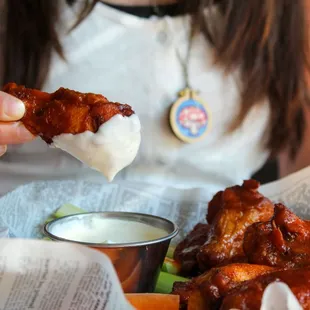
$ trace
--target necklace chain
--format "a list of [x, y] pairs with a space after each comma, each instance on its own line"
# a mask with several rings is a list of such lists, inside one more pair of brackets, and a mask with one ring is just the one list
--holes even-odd
[[[181, 66], [185, 84], [185, 88], [179, 92], [177, 100], [172, 103], [169, 114], [169, 121], [171, 129], [174, 135], [180, 140], [187, 143], [191, 143], [202, 140], [206, 135], [211, 127], [211, 115], [208, 106], [198, 97], [196, 92], [191, 87], [189, 80], [189, 63], [193, 40], [196, 28], [190, 16], [189, 25], [189, 30], [187, 22], [188, 22], [187, 16], [183, 16], [182, 20], [185, 32], [188, 33], [187, 47], [185, 56], [183, 58], [177, 43], [177, 36], [170, 18], [163, 18], [172, 37], [171, 40], [177, 57]], [[156, 0], [153, 0], [153, 9], [157, 16], [163, 17], [164, 15], [156, 4]], [[187, 126], [182, 123], [181, 118], [187, 122]], [[196, 114], [194, 123], [191, 115]], [[199, 117], [199, 122], [197, 119], [197, 114]]]
[[[188, 69], [191, 51], [193, 38], [194, 36], [194, 28], [191, 22], [190, 27], [188, 38], [188, 42], [187, 49], [185, 57], [182, 57], [179, 48], [175, 45], [174, 38], [175, 38], [173, 28], [170, 24], [170, 21], [167, 19], [165, 20], [169, 29], [170, 34], [173, 36], [172, 40], [176, 54], [177, 57], [181, 65], [184, 78], [185, 82], [185, 88], [192, 88], [190, 87], [189, 78], [189, 74]], [[161, 10], [159, 6], [157, 5], [156, 0], [154, 0], [153, 3], [153, 8], [154, 12], [157, 16], [162, 17], [165, 15]], [[183, 18], [184, 28], [186, 28], [185, 21], [185, 17]]]

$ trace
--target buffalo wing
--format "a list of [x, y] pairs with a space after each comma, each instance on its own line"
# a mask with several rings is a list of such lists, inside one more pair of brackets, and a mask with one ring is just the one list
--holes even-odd
[[197, 275], [199, 272], [197, 257], [197, 255], [201, 247], [208, 239], [210, 228], [210, 224], [206, 224], [198, 223], [194, 228], [183, 241], [178, 244], [175, 250], [174, 255], [174, 259], [181, 264], [181, 272], [183, 276]]
[[257, 223], [251, 226], [246, 232], [244, 240], [244, 251], [250, 263], [259, 264], [287, 268], [295, 268], [310, 265], [310, 221], [305, 221], [296, 216], [296, 215], [282, 204], [276, 204], [273, 218], [269, 221], [262, 223]]
[[303, 309], [308, 310], [310, 309], [310, 268], [305, 268], [303, 269], [296, 269], [276, 271], [256, 278], [247, 282], [243, 283], [228, 293], [223, 300], [221, 305], [220, 310], [229, 310], [233, 309], [244, 310], [259, 310], [261, 306], [262, 297], [266, 287], [271, 283], [280, 281], [288, 285], [291, 290], [296, 297]]
[[188, 310], [205, 310], [214, 309], [220, 301], [221, 297], [225, 296], [229, 291], [239, 285], [243, 282], [271, 272], [275, 270], [273, 267], [245, 264], [232, 264], [225, 266], [211, 269], [211, 270], [195, 278], [188, 282], [176, 282], [174, 285], [173, 293], [180, 295], [181, 304], [187, 307]]
[[49, 144], [53, 142], [53, 137], [65, 133], [77, 134], [86, 131], [97, 132], [101, 125], [117, 114], [124, 116], [129, 116], [135, 114], [129, 105], [110, 102], [104, 96], [95, 94], [87, 93], [83, 94], [69, 89], [61, 88], [52, 94], [19, 86], [14, 83], [10, 83], [4, 86], [3, 91], [16, 97], [25, 103], [26, 112], [21, 121], [28, 130], [33, 134], [39, 136]]
[[272, 216], [274, 212], [274, 206], [270, 200], [266, 198], [258, 192], [259, 183], [253, 180], [249, 180], [244, 182], [242, 186], [236, 186], [229, 188], [222, 192], [219, 192], [209, 204], [209, 207], [207, 219], [210, 225], [210, 229], [207, 240], [200, 249], [197, 255], [197, 259], [199, 264], [200, 270], [203, 271], [216, 266], [239, 262], [246, 262], [246, 258], [243, 251], [243, 240], [244, 234], [247, 228], [254, 223], [269, 220]]

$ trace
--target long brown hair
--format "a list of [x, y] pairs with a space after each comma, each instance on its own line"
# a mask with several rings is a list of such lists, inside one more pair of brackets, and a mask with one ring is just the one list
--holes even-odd
[[[308, 38], [306, 23], [306, 15], [305, 0], [182, 0], [182, 6], [193, 15], [193, 20], [214, 48], [217, 63], [225, 68], [228, 72], [238, 68], [241, 73], [241, 108], [239, 117], [233, 125], [233, 129], [238, 127], [242, 122], [251, 108], [268, 98], [271, 112], [270, 125], [268, 129], [268, 135], [267, 146], [274, 155], [284, 148], [289, 147], [294, 157], [302, 141], [304, 128], [303, 109], [308, 103], [307, 88], [305, 71], [308, 66], [307, 58]], [[3, 83], [10, 81], [38, 88], [42, 87], [48, 71], [52, 50], [63, 56], [61, 45], [56, 29], [59, 15], [61, 0], [6, 0], [6, 28], [4, 42], [4, 58]], [[77, 24], [84, 19], [96, 4], [97, 0], [84, 0], [85, 4], [81, 11]], [[207, 8], [212, 9], [216, 8], [220, 18], [209, 18], [204, 14]], [[76, 0], [65, 0], [70, 6]]]

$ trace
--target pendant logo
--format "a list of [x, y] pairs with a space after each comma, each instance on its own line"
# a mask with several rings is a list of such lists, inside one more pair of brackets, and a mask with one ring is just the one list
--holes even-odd
[[180, 97], [172, 106], [170, 113], [170, 124], [172, 129], [174, 133], [180, 140], [184, 142], [191, 143], [196, 142], [204, 138], [207, 133], [208, 133], [211, 126], [211, 120], [210, 113], [207, 106], [196, 94], [196, 93], [189, 89], [185, 89], [180, 93]]

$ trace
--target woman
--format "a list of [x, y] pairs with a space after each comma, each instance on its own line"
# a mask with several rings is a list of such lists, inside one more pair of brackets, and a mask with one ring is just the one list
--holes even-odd
[[[160, 0], [57, 1], [51, 0], [7, 0], [3, 44], [3, 84], [9, 81], [53, 91], [62, 86], [80, 91], [102, 93], [110, 99], [132, 105], [141, 119], [143, 131], [142, 144], [138, 157], [132, 165], [119, 174], [118, 179], [131, 180], [185, 188], [204, 186], [213, 191], [241, 181], [260, 168], [269, 156], [280, 156], [281, 176], [309, 165], [309, 120], [306, 75], [308, 41], [304, 0], [283, 0], [279, 1], [261, 0], [194, 1]], [[1, 92], [0, 101], [0, 141], [2, 157], [0, 163], [1, 195], [21, 184], [39, 179], [88, 178], [101, 180], [100, 176], [63, 152], [49, 148], [40, 140], [29, 142], [33, 138], [18, 122], [24, 111], [23, 105], [15, 99]], [[178, 92], [186, 87], [199, 92], [198, 102], [205, 101], [204, 125], [209, 131], [202, 139], [193, 143], [184, 143], [173, 126], [174, 121], [182, 119], [182, 115], [172, 115], [172, 125], [168, 120], [172, 102], [176, 101]], [[187, 127], [194, 131], [199, 129]]]

